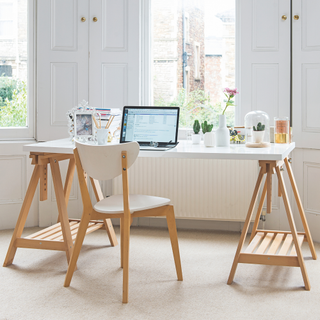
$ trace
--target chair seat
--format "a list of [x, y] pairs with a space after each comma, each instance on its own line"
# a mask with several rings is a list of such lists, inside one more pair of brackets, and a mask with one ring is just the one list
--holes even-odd
[[[140, 211], [144, 210], [151, 209], [166, 205], [170, 203], [170, 199], [159, 197], [144, 195], [129, 195], [129, 200], [130, 214], [136, 211]], [[124, 209], [123, 206], [123, 195], [113, 195], [100, 201], [94, 205], [94, 210], [101, 213], [115, 214], [122, 213]]]

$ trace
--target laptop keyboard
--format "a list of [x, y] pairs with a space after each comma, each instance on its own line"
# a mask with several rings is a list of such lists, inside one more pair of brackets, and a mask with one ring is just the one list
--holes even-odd
[[176, 147], [176, 144], [172, 145], [166, 145], [152, 146], [148, 145], [140, 144], [140, 150], [144, 150], [157, 151], [165, 151], [173, 148]]

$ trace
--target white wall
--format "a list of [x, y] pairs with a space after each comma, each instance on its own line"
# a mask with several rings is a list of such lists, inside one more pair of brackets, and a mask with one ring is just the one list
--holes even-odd
[[[33, 169], [34, 166], [31, 165], [31, 160], [29, 157], [29, 153], [24, 152], [22, 149], [27, 142], [0, 142], [0, 223], [0, 229], [10, 229], [14, 227], [18, 218], [19, 214]], [[38, 192], [36, 193], [25, 225], [29, 227], [38, 225], [38, 206], [39, 201]]]

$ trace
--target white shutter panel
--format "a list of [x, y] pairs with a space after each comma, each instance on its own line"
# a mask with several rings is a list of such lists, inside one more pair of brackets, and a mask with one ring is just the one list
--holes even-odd
[[91, 21], [95, 16], [98, 20], [90, 24], [90, 48], [89, 71], [89, 97], [90, 105], [95, 107], [110, 108], [118, 108], [122, 109], [126, 104], [139, 105], [140, 86], [139, 59], [139, 0], [107, 0], [103, 1], [93, 0], [90, 3]]
[[[273, 125], [274, 117], [290, 116], [290, 0], [240, 0], [238, 4], [239, 13], [238, 16], [240, 20], [238, 24], [240, 29], [239, 33], [239, 58], [240, 64], [239, 89], [240, 93], [238, 102], [241, 107], [241, 111], [237, 120], [238, 124], [244, 124], [244, 118], [247, 113], [253, 110], [261, 110], [267, 112], [270, 118], [270, 125]], [[283, 15], [287, 15], [287, 20], [282, 20]]]
[[320, 149], [320, 101], [319, 97], [320, 81], [320, 22], [319, 18], [320, 8], [320, 0], [293, 0], [293, 8], [292, 13], [299, 16], [298, 20], [293, 19], [292, 23], [293, 27], [293, 139], [296, 143], [296, 146], [300, 148], [311, 148]]
[[[44, 141], [68, 137], [67, 118], [66, 113], [84, 99], [88, 101], [88, 25], [89, 21], [88, 8], [88, 0], [44, 0], [38, 2], [37, 49], [37, 64], [38, 68], [37, 73], [38, 114], [37, 121], [37, 140]], [[85, 17], [86, 21], [81, 23], [81, 17]]]

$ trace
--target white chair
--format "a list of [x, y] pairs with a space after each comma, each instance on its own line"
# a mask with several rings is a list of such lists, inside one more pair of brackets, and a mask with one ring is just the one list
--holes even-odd
[[[128, 303], [129, 250], [130, 226], [134, 217], [160, 216], [166, 216], [178, 280], [183, 281], [174, 211], [169, 199], [151, 196], [141, 195], [129, 195], [128, 182], [128, 169], [135, 161], [139, 153], [139, 146], [136, 142], [114, 145], [101, 146], [84, 144], [76, 142], [74, 152], [83, 204], [83, 213], [80, 224], [65, 280], [64, 286], [69, 287], [85, 235], [90, 220], [95, 220], [113, 218], [120, 218], [121, 256], [121, 266], [123, 269], [123, 303]], [[113, 195], [102, 200], [92, 206], [86, 181], [86, 174], [93, 179], [102, 180], [107, 180], [112, 179], [122, 174], [123, 190], [123, 195]]]

